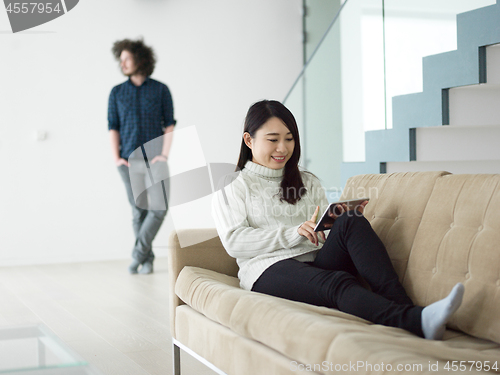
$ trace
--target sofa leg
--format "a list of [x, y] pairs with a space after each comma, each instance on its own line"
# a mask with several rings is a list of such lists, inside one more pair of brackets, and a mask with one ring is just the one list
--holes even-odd
[[180, 348], [174, 342], [173, 345], [173, 375], [181, 375], [180, 352]]

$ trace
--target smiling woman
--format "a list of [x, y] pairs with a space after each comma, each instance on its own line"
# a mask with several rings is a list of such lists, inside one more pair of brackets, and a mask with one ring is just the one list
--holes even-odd
[[[331, 215], [333, 221], [329, 234], [314, 231], [320, 207], [324, 210], [328, 204], [325, 192], [317, 178], [310, 173], [299, 170], [300, 144], [296, 122], [290, 111], [280, 102], [263, 100], [251, 106], [247, 114], [238, 165], [242, 171], [233, 182], [214, 194], [213, 213], [218, 234], [228, 254], [236, 259], [239, 267], [240, 285], [245, 289], [295, 301], [338, 309], [378, 324], [402, 328], [426, 339], [441, 339], [447, 322], [461, 304], [465, 286], [457, 283], [447, 298], [426, 307], [414, 305], [399, 280], [384, 245], [362, 213], [368, 201], [363, 202], [353, 210], [340, 204], [340, 211]], [[362, 276], [372, 289], [366, 289], [356, 276]]]
[[298, 165], [301, 153], [299, 134], [297, 124], [293, 115], [285, 106], [276, 101], [265, 100], [257, 103], [249, 108], [245, 121], [244, 130], [238, 163], [238, 170], [243, 170], [248, 160], [267, 168], [277, 170], [281, 169], [284, 173], [280, 184], [281, 190], [281, 195], [280, 199], [292, 204], [296, 203], [306, 191]]
[[291, 157], [293, 153], [295, 143], [291, 132], [278, 117], [271, 117], [255, 134], [253, 138], [248, 132], [244, 132], [244, 141], [248, 148], [252, 149], [252, 162], [273, 169], [282, 169]]

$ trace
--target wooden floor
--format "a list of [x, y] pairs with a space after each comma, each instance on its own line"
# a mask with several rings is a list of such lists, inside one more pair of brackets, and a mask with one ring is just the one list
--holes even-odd
[[[43, 323], [86, 360], [92, 364], [104, 374], [123, 375], [172, 374], [171, 339], [169, 325], [167, 259], [156, 259], [154, 275], [130, 275], [126, 272], [129, 261], [118, 261], [0, 268], [0, 329], [4, 327], [21, 326]], [[211, 375], [215, 373], [188, 355], [181, 353], [182, 375]]]

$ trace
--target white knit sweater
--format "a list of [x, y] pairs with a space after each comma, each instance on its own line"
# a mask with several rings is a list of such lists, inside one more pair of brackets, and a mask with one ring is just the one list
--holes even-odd
[[238, 275], [241, 287], [250, 291], [254, 283], [267, 268], [281, 260], [291, 258], [296, 258], [301, 261], [313, 261], [318, 250], [321, 246], [321, 238], [319, 246], [315, 246], [307, 238], [300, 235], [297, 230], [302, 223], [311, 219], [316, 206], [320, 206], [319, 216], [324, 212], [328, 204], [325, 192], [318, 179], [309, 173], [301, 172], [304, 185], [307, 189], [307, 194], [294, 205], [279, 200], [280, 185], [285, 169], [274, 170], [248, 161], [242, 171], [238, 174], [226, 176], [226, 184], [229, 178], [233, 178], [232, 182], [214, 194], [212, 204], [212, 213], [220, 239], [229, 255], [236, 259], [240, 269]]

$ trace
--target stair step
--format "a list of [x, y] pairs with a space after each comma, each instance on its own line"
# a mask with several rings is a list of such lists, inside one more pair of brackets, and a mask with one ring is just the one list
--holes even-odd
[[480, 46], [491, 45], [499, 42], [500, 30], [497, 26], [500, 8], [499, 5], [492, 1], [492, 5], [483, 7], [463, 13], [457, 15], [457, 49], [459, 50], [471, 48], [472, 49], [476, 49]]
[[486, 48], [486, 62], [487, 74], [486, 79], [487, 84], [500, 84], [500, 44], [495, 44]]
[[[416, 128], [416, 161], [451, 161], [470, 160], [474, 161], [481, 160], [500, 160], [500, 126], [476, 126], [468, 127], [441, 126], [437, 127]], [[500, 122], [500, 118], [497, 118], [497, 123]]]
[[469, 86], [457, 87], [449, 89], [449, 105], [450, 125], [457, 126], [491, 125], [497, 124], [500, 113], [500, 108], [498, 105], [500, 98], [500, 44], [497, 44], [486, 47], [486, 84], [478, 84]]
[[500, 82], [495, 84], [483, 84], [453, 88], [449, 90], [449, 102], [450, 126], [475, 126], [476, 124], [485, 125], [495, 125], [499, 123], [500, 115]]
[[500, 160], [486, 160], [477, 161], [465, 160], [463, 161], [432, 161], [422, 162], [418, 161], [408, 162], [390, 162], [386, 163], [387, 173], [404, 172], [429, 171], [447, 171], [454, 174], [487, 174], [500, 173]]
[[[422, 61], [423, 77], [423, 92], [396, 96], [392, 97], [392, 129], [365, 132], [365, 162], [342, 163], [341, 169], [342, 183], [350, 176], [365, 173], [378, 173], [381, 169], [390, 172], [412, 170], [448, 170], [454, 173], [500, 173], [500, 71], [500, 29], [498, 21], [500, 17], [500, 0], [484, 0], [489, 6], [458, 14], [457, 19], [457, 50], [424, 57]], [[417, 160], [413, 162], [405, 162], [416, 155]], [[449, 103], [448, 111], [443, 112], [443, 107]], [[447, 121], [450, 126], [437, 126]], [[443, 95], [443, 90], [447, 90], [448, 95]]]

